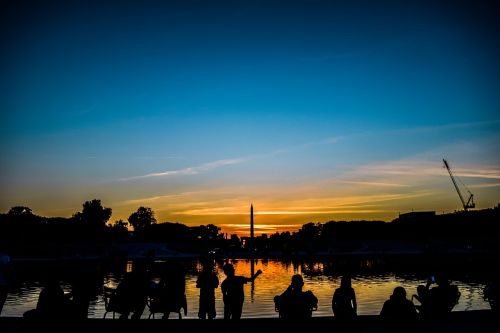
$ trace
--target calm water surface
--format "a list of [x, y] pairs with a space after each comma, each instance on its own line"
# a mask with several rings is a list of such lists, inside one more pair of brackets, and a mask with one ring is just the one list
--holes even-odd
[[[335, 288], [339, 287], [342, 273], [334, 261], [320, 262], [288, 262], [277, 260], [255, 260], [254, 271], [260, 269], [264, 272], [252, 283], [245, 285], [245, 300], [242, 317], [252, 318], [265, 317], [277, 317], [273, 300], [274, 296], [282, 293], [288, 287], [292, 274], [303, 274], [305, 282], [304, 290], [311, 290], [319, 299], [318, 310], [312, 316], [332, 316], [331, 299]], [[135, 264], [131, 261], [116, 263], [72, 263], [30, 264], [26, 263], [14, 265], [14, 274], [17, 282], [9, 294], [1, 316], [21, 316], [25, 311], [35, 308], [44, 278], [47, 274], [57, 274], [65, 291], [70, 293], [72, 282], [78, 278], [84, 278], [94, 286], [93, 298], [89, 310], [89, 317], [102, 318], [105, 310], [101, 292], [103, 284], [115, 288], [125, 272], [133, 270]], [[418, 285], [426, 283], [426, 273], [398, 272], [377, 268], [377, 262], [368, 260], [356, 264], [364, 268], [353, 273], [352, 283], [356, 293], [359, 314], [378, 314], [395, 287], [402, 286], [406, 289], [409, 298], [415, 293]], [[483, 300], [484, 279], [460, 274], [463, 277], [450, 279], [453, 284], [457, 285], [462, 295], [454, 310], [469, 310], [490, 309], [489, 304]], [[184, 318], [197, 318], [199, 295], [199, 291], [196, 287], [196, 278], [202, 267], [198, 261], [184, 261], [182, 263], [186, 270], [186, 293], [188, 304], [188, 315]], [[251, 260], [231, 260], [235, 267], [237, 275], [251, 276]], [[216, 291], [217, 318], [223, 317], [223, 306], [220, 286]], [[166, 263], [161, 261], [155, 261], [150, 268], [153, 278], [157, 281], [158, 273]], [[222, 260], [216, 266], [220, 282], [224, 280], [225, 276], [222, 271]], [[149, 314], [147, 306], [142, 317], [147, 318]]]

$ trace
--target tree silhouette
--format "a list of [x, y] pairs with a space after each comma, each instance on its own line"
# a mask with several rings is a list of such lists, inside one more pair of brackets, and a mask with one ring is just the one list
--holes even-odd
[[112, 240], [119, 241], [127, 240], [128, 238], [128, 227], [127, 229], [128, 224], [129, 223], [120, 219], [109, 225], [109, 234]]
[[96, 199], [90, 200], [92, 201], [87, 201], [83, 204], [83, 208], [82, 212], [79, 212], [74, 215], [74, 218], [85, 226], [95, 230], [104, 229], [107, 223], [110, 218], [112, 213], [112, 209], [103, 207], [100, 200]]
[[135, 232], [143, 232], [146, 227], [156, 223], [156, 219], [155, 219], [153, 210], [148, 207], [142, 207], [142, 206], [137, 209], [137, 211], [133, 213], [129, 216], [128, 221], [133, 227]]
[[121, 219], [120, 219], [116, 221], [111, 225], [112, 228], [119, 229], [127, 230], [128, 222], [124, 221]]
[[23, 206], [14, 206], [9, 210], [8, 214], [12, 216], [31, 215], [32, 215], [32, 211], [29, 207]]

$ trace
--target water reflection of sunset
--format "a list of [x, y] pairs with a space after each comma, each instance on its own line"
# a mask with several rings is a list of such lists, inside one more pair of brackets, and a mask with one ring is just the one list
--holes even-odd
[[[289, 286], [292, 275], [297, 274], [302, 274], [305, 282], [304, 290], [311, 290], [319, 299], [318, 310], [312, 316], [332, 316], [331, 301], [335, 289], [340, 286], [340, 276], [332, 272], [332, 265], [335, 269], [335, 264], [314, 261], [310, 262], [299, 262], [268, 260], [255, 260], [254, 270], [262, 269], [263, 273], [255, 281], [253, 285], [249, 283], [244, 287], [245, 293], [245, 303], [243, 309], [243, 317], [278, 317], [274, 310], [273, 297], [280, 294]], [[384, 302], [391, 295], [394, 288], [402, 285], [406, 290], [409, 298], [416, 292], [417, 285], [426, 282], [410, 278], [402, 278], [389, 273], [377, 275], [373, 275], [368, 272], [353, 276], [352, 283], [357, 298], [359, 314], [378, 314]], [[456, 306], [455, 310], [474, 309], [490, 308], [482, 299], [481, 294], [482, 290], [479, 285], [467, 286], [457, 282], [462, 294], [462, 301]], [[195, 310], [191, 315], [195, 316], [198, 308], [199, 290], [195, 288], [196, 276], [187, 277], [186, 292], [190, 309]], [[251, 260], [229, 260], [235, 267], [236, 275], [251, 276]], [[217, 317], [221, 318], [223, 314], [223, 305], [220, 287], [216, 291], [216, 299]], [[225, 262], [217, 262], [217, 272], [221, 283], [226, 278], [221, 268]], [[360, 268], [368, 268], [373, 263], [368, 261], [360, 263]]]
[[[281, 294], [288, 286], [293, 274], [302, 274], [305, 282], [304, 290], [310, 290], [319, 298], [318, 311], [314, 312], [312, 316], [332, 316], [331, 301], [334, 291], [340, 284], [340, 278], [343, 273], [344, 263], [337, 260], [327, 261], [298, 261], [262, 260], [255, 260], [254, 270], [262, 269], [263, 273], [255, 281], [253, 285], [249, 283], [244, 286], [245, 300], [243, 311], [243, 318], [269, 317], [277, 318], [278, 314], [274, 310], [273, 296]], [[389, 297], [396, 286], [403, 286], [406, 290], [409, 299], [416, 291], [416, 286], [426, 282], [415, 277], [416, 272], [406, 274], [402, 276], [380, 269], [377, 260], [362, 260], [350, 267], [357, 273], [352, 276], [352, 284], [355, 291], [358, 303], [358, 314], [368, 314], [373, 315], [379, 313], [385, 300]], [[16, 294], [10, 294], [2, 314], [8, 316], [22, 316], [23, 312], [33, 308], [36, 304], [40, 290], [40, 282], [27, 282], [25, 287]], [[462, 296], [454, 310], [472, 310], [489, 309], [488, 303], [483, 300], [482, 295], [484, 285], [468, 277], [468, 282], [458, 281], [451, 281], [458, 286]], [[196, 279], [203, 266], [197, 261], [186, 261], [182, 263], [186, 270], [186, 294], [188, 305], [188, 314], [184, 318], [197, 318], [199, 295], [200, 290], [196, 288]], [[123, 262], [123, 267], [116, 267], [110, 271], [106, 271], [103, 282], [107, 286], [115, 288], [125, 272], [135, 269], [133, 262]], [[228, 260], [234, 265], [236, 274], [249, 277], [251, 273], [251, 260]], [[103, 303], [100, 295], [89, 307], [89, 316], [95, 318], [102, 318], [104, 312]], [[223, 304], [220, 286], [215, 290], [217, 318], [223, 318]], [[226, 278], [221, 267], [227, 262], [222, 260], [216, 262], [216, 268], [220, 283]], [[61, 281], [66, 292], [72, 289], [69, 284], [65, 281]], [[158, 282], [158, 270], [154, 270], [153, 279]], [[155, 262], [156, 269], [160, 269], [164, 262]], [[146, 307], [142, 318], [148, 318], [149, 312]]]

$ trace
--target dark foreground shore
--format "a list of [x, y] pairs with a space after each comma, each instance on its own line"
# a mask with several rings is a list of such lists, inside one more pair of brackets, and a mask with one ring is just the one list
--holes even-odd
[[[294, 332], [315, 333], [348, 332], [387, 332], [386, 327], [378, 316], [360, 316], [355, 325], [347, 327], [341, 326], [334, 318], [324, 317], [313, 318], [307, 321], [297, 322], [289, 322], [274, 318], [252, 319], [243, 319], [238, 322], [230, 322], [222, 320], [207, 321], [187, 319], [183, 320], [149, 320], [129, 321], [93, 319], [77, 322], [50, 322], [46, 323], [34, 322], [26, 322], [22, 318], [0, 317], [0, 333], [48, 332], [63, 332], [74, 333], [145, 332], [149, 333], [164, 332], [173, 332], [186, 333], [190, 332], [211, 333], [227, 333], [231, 332], [256, 333]], [[494, 312], [487, 310], [479, 311], [453, 312], [447, 320], [427, 321], [421, 320], [414, 324], [404, 322], [398, 325], [393, 332], [458, 332], [500, 332], [500, 319]]]

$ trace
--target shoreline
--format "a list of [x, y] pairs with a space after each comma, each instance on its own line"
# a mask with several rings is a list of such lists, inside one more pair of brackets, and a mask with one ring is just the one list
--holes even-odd
[[430, 258], [434, 259], [443, 257], [448, 258], [483, 258], [498, 257], [498, 251], [459, 250], [432, 251], [423, 251], [413, 250], [405, 251], [397, 250], [391, 251], [375, 250], [369, 251], [365, 250], [359, 251], [336, 251], [307, 253], [301, 251], [297, 253], [287, 254], [276, 252], [250, 254], [242, 252], [212, 255], [208, 254], [190, 253], [177, 253], [165, 255], [138, 254], [122, 255], [115, 255], [63, 256], [43, 257], [27, 256], [25, 257], [11, 256], [11, 262], [64, 262], [71, 261], [76, 262], [109, 261], [122, 260], [126, 261], [145, 260], [157, 261], [177, 259], [182, 260], [197, 260], [203, 258], [212, 258], [216, 260], [234, 259], [243, 260], [310, 260], [339, 259], [399, 258], [426, 259]]

